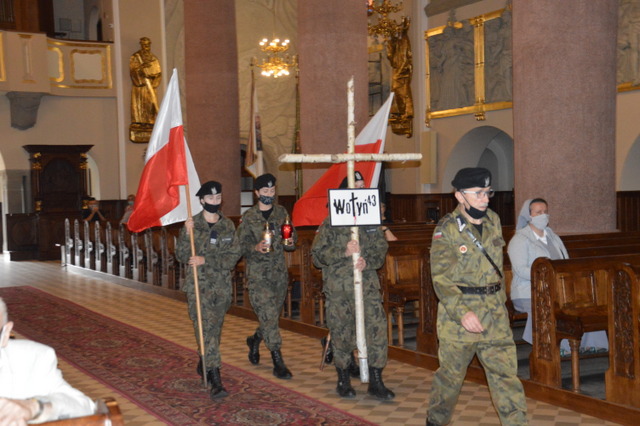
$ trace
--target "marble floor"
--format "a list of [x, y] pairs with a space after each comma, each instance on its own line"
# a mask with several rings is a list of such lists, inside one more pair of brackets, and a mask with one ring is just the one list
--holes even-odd
[[[264, 378], [380, 425], [424, 425], [428, 398], [433, 372], [391, 360], [384, 372], [385, 384], [396, 393], [396, 398], [389, 402], [380, 402], [366, 395], [366, 385], [354, 381], [357, 397], [349, 400], [339, 398], [335, 393], [336, 375], [332, 365], [320, 371], [320, 345], [318, 340], [288, 331], [283, 331], [283, 356], [294, 377], [288, 381], [280, 381], [272, 376], [272, 366], [268, 356], [263, 356], [261, 364], [253, 367], [247, 360], [245, 338], [255, 330], [255, 322], [227, 314], [222, 337], [222, 358], [224, 362], [249, 371]], [[109, 281], [109, 277], [94, 278], [62, 268], [58, 262], [11, 262], [6, 254], [0, 256], [0, 286], [29, 285], [76, 303], [86, 308], [157, 335], [183, 346], [196, 349], [192, 326], [187, 314], [185, 303], [159, 295], [122, 286]], [[94, 378], [61, 361], [60, 366], [67, 380], [93, 398], [112, 396], [116, 398], [123, 413], [126, 424], [135, 426], [165, 424]], [[486, 387], [466, 381], [461, 393], [452, 424], [461, 426], [496, 425], [500, 424]], [[611, 425], [616, 424], [527, 398], [530, 424], [543, 426], [550, 425], [566, 426], [581, 425]]]

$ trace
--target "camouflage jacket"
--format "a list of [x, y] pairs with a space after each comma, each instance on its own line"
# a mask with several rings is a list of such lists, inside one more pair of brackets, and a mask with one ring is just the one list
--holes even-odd
[[[351, 256], [345, 256], [347, 244], [351, 239], [350, 227], [332, 227], [328, 216], [321, 225], [314, 239], [311, 251], [315, 265], [323, 270], [323, 280], [326, 291], [345, 292], [353, 291], [353, 262]], [[376, 289], [380, 288], [379, 280], [376, 271], [384, 265], [388, 244], [379, 226], [360, 226], [359, 231], [359, 241], [361, 249], [361, 256], [366, 260], [366, 266], [362, 275], [364, 286], [373, 285]]]
[[[276, 204], [273, 205], [273, 211], [266, 222], [257, 204], [242, 214], [241, 222], [236, 232], [236, 236], [241, 246], [242, 254], [245, 258], [249, 268], [255, 267], [259, 265], [262, 268], [271, 265], [280, 269], [285, 268], [285, 262], [283, 250], [291, 251], [295, 249], [295, 245], [285, 248], [281, 233], [281, 227], [284, 223], [288, 214], [286, 210], [283, 206]], [[265, 226], [265, 222], [269, 223], [270, 228], [273, 232], [272, 241], [272, 250], [267, 253], [262, 253], [255, 250], [255, 246], [263, 239], [262, 236]], [[294, 227], [293, 234], [294, 243], [297, 243], [297, 233]]]
[[[220, 220], [212, 226], [204, 219], [204, 211], [194, 216], [194, 239], [196, 255], [205, 257], [205, 264], [198, 267], [199, 286], [207, 285], [231, 291], [231, 272], [241, 256], [240, 246], [235, 238], [235, 227], [232, 221], [220, 213]], [[184, 227], [180, 233], [177, 243], [176, 252], [177, 261], [186, 264], [191, 256], [191, 250], [189, 234]], [[194, 284], [193, 275], [193, 267], [188, 267], [187, 272], [187, 278], [183, 291], [192, 288]]]
[[[476, 295], [462, 294], [458, 286], [478, 287], [491, 285], [503, 281], [495, 269], [467, 233], [468, 229], [479, 240], [502, 274], [503, 272], [503, 248], [505, 244], [503, 237], [499, 218], [495, 212], [488, 210], [483, 222], [482, 237], [473, 225], [467, 222], [459, 207], [453, 212], [448, 214], [441, 219], [434, 231], [431, 249], [430, 262], [433, 286], [439, 299], [438, 314], [438, 334], [441, 339], [472, 341], [487, 339], [500, 339], [512, 337], [505, 306], [506, 296], [503, 284], [500, 291], [492, 295]], [[485, 329], [483, 334], [468, 333], [461, 325], [460, 320], [468, 311], [472, 311], [477, 315]]]

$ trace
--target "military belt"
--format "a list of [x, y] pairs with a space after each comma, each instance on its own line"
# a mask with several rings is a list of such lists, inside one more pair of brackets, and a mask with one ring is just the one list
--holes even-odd
[[496, 283], [488, 286], [477, 287], [457, 286], [463, 294], [482, 295], [489, 295], [497, 293], [501, 288], [501, 283]]

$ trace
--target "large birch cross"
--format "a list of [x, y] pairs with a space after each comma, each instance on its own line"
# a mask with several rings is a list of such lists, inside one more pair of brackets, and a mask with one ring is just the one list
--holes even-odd
[[[352, 76], [348, 83], [348, 149], [346, 154], [284, 154], [279, 157], [280, 163], [347, 163], [348, 188], [355, 188], [354, 172], [356, 162], [367, 161], [399, 161], [418, 160], [422, 159], [422, 154], [407, 153], [387, 154], [355, 153], [355, 130], [354, 107], [354, 80]], [[364, 313], [362, 279], [362, 274], [355, 266], [359, 258], [360, 253], [354, 253], [352, 257], [354, 267], [353, 271], [354, 281], [354, 291], [356, 315], [356, 332], [358, 355], [360, 366], [360, 378], [363, 383], [368, 383], [369, 380], [364, 318]], [[351, 229], [351, 239], [359, 241], [358, 227], [354, 225]]]

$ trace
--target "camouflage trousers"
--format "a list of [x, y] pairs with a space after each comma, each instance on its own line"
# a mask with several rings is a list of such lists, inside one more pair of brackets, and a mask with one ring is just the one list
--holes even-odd
[[265, 344], [270, 351], [280, 350], [282, 345], [282, 340], [279, 329], [279, 320], [287, 292], [288, 285], [286, 276], [274, 281], [249, 281], [249, 299], [255, 313], [259, 321], [259, 325], [256, 330], [256, 334], [264, 339]]
[[526, 402], [522, 384], [517, 375], [517, 359], [515, 345], [512, 340], [467, 342], [440, 340], [439, 359], [440, 366], [436, 372], [433, 380], [428, 411], [428, 420], [439, 425], [449, 424], [468, 366], [476, 353], [485, 371], [493, 403], [499, 416], [502, 425], [527, 425]]
[[[353, 291], [347, 292], [335, 292], [325, 288], [324, 292], [326, 297], [326, 321], [331, 334], [331, 340], [334, 352], [334, 361], [336, 368], [343, 369], [347, 368], [351, 360], [351, 354], [357, 348], [355, 318], [355, 304]], [[384, 368], [387, 362], [388, 340], [386, 315], [383, 308], [382, 298], [379, 290], [365, 284], [363, 290], [364, 318], [368, 365], [375, 368]]]
[[[203, 335], [205, 342], [205, 350], [206, 370], [210, 370], [221, 366], [220, 345], [221, 333], [225, 315], [231, 304], [232, 295], [230, 289], [217, 289], [206, 286], [201, 288], [200, 295]], [[196, 341], [198, 344], [198, 352], [200, 352], [200, 342], [198, 330], [196, 300], [194, 289], [192, 288], [187, 291], [188, 311], [193, 324]]]

